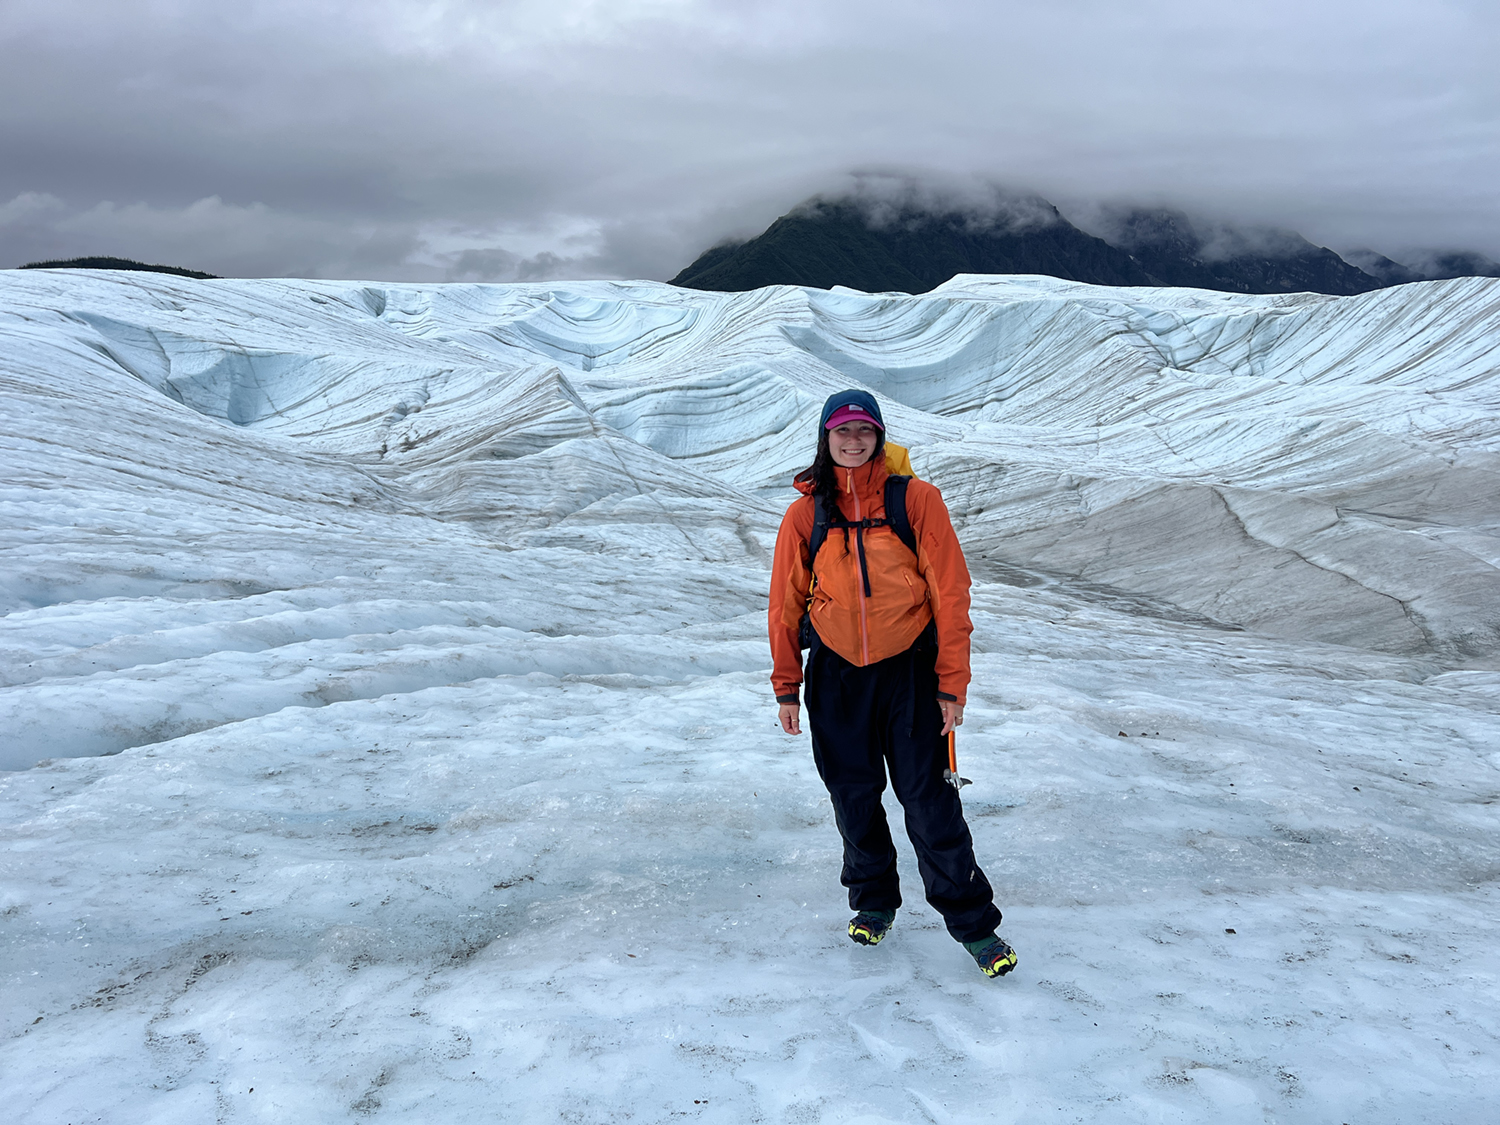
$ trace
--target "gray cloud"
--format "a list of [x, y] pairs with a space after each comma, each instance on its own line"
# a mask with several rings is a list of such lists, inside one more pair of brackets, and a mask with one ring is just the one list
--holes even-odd
[[927, 171], [867, 169], [840, 178], [820, 196], [808, 201], [809, 205], [826, 195], [854, 202], [870, 225], [878, 229], [902, 222], [920, 223], [910, 212], [956, 213], [967, 216], [967, 225], [974, 229], [1002, 228], [1019, 231], [1055, 224], [1059, 218], [1055, 205], [1035, 194], [977, 177], [963, 177]]
[[943, 184], [993, 181], [1079, 208], [1096, 199], [1164, 203], [1256, 224], [1289, 226], [1336, 248], [1468, 247], [1500, 258], [1500, 226], [1490, 189], [1500, 173], [1500, 83], [1490, 62], [1500, 44], [1500, 10], [1486, 0], [1261, 0], [1142, 0], [1129, 6], [1102, 0], [980, 0], [914, 5], [904, 1], [508, 0], [267, 0], [227, 6], [188, 0], [7, 0], [0, 24], [0, 264], [93, 252], [160, 260], [232, 275], [312, 275], [424, 280], [567, 276], [668, 276], [722, 236], [753, 234], [801, 198], [852, 184], [857, 171], [914, 172]]

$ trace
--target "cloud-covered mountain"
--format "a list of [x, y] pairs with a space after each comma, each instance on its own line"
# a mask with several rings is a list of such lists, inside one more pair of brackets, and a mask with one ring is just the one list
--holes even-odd
[[1500, 263], [1480, 253], [1469, 251], [1446, 251], [1417, 256], [1417, 270], [1423, 280], [1443, 280], [1468, 276], [1500, 277]]
[[1484, 255], [1470, 251], [1420, 251], [1407, 254], [1408, 263], [1395, 261], [1372, 250], [1362, 249], [1346, 253], [1345, 259], [1388, 285], [1427, 280], [1447, 280], [1462, 277], [1500, 277], [1500, 264]]
[[958, 202], [907, 198], [890, 200], [858, 196], [840, 199], [813, 198], [775, 221], [763, 234], [742, 244], [713, 247], [673, 279], [673, 284], [705, 290], [743, 291], [774, 284], [796, 284], [830, 288], [837, 285], [868, 291], [926, 292], [961, 273], [996, 274], [1044, 274], [1069, 280], [1118, 285], [1152, 284], [1131, 256], [1073, 225], [1049, 202], [1033, 195], [993, 201], [989, 207], [962, 206]]
[[1276, 228], [1244, 226], [1198, 219], [1173, 209], [1127, 208], [1102, 212], [1103, 235], [1110, 243], [1129, 253], [1156, 285], [1197, 288], [1246, 293], [1315, 292], [1338, 295], [1352, 295], [1381, 287], [1381, 281], [1324, 247], [1314, 245], [1295, 232]]
[[1344, 259], [1386, 285], [1403, 284], [1427, 279], [1427, 274], [1370, 249], [1360, 249], [1343, 254]]
[[1500, 264], [1474, 253], [1425, 254], [1411, 267], [1369, 250], [1346, 258], [1287, 229], [1203, 219], [1168, 208], [1118, 207], [1096, 209], [1084, 230], [1039, 195], [996, 196], [983, 200], [944, 198], [910, 188], [891, 196], [858, 189], [847, 197], [814, 197], [780, 218], [755, 239], [711, 247], [673, 279], [673, 284], [705, 290], [743, 291], [774, 284], [841, 286], [872, 292], [924, 293], [960, 274], [1040, 274], [1095, 284], [1185, 287], [1254, 294], [1297, 292], [1351, 295], [1406, 282], [1467, 276], [1500, 276]]

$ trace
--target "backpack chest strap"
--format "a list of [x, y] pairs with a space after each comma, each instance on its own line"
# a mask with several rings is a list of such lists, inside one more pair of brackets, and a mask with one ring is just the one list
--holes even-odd
[[814, 524], [809, 541], [809, 568], [811, 569], [829, 530], [840, 529], [844, 531], [846, 548], [850, 529], [854, 531], [864, 594], [869, 598], [872, 594], [864, 543], [864, 531], [882, 527], [890, 527], [913, 554], [917, 553], [916, 539], [906, 509], [906, 493], [911, 477], [896, 475], [887, 476], [884, 487], [885, 517], [867, 518], [852, 521], [844, 518], [835, 505], [830, 513], [825, 497], [814, 494]]
[[909, 518], [906, 502], [907, 486], [912, 478], [904, 475], [887, 476], [884, 487], [884, 502], [886, 515], [882, 518], [851, 521], [844, 519], [836, 504], [832, 505], [820, 494], [814, 494], [814, 521], [808, 541], [809, 565], [810, 570], [830, 528], [841, 528], [847, 533], [851, 528], [860, 533], [864, 530], [884, 526], [890, 527], [913, 554], [917, 554], [917, 540]]

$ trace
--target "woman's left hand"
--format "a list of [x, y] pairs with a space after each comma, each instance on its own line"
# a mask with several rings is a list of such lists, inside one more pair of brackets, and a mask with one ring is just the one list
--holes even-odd
[[952, 701], [939, 699], [939, 705], [944, 724], [940, 734], [945, 736], [963, 723], [964, 706]]

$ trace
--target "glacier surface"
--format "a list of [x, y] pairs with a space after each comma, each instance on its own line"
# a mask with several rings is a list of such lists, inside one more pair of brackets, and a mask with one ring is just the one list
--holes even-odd
[[[0, 273], [0, 610], [0, 931], [5, 947], [0, 1090], [19, 1121], [224, 1121], [1436, 1121], [1486, 1121], [1500, 1075], [1494, 938], [1500, 861], [1500, 281], [1462, 278], [1343, 298], [1097, 288], [1042, 278], [959, 278], [921, 298], [782, 288], [718, 295], [647, 283], [407, 286], [30, 271]], [[825, 394], [856, 382], [881, 396], [892, 433], [949, 501], [975, 575], [975, 685], [961, 741], [969, 818], [1022, 962], [1009, 979], [985, 982], [924, 903], [906, 850], [907, 904], [889, 941], [865, 951], [844, 939], [837, 834], [805, 742], [775, 731], [763, 628], [769, 550]]]

